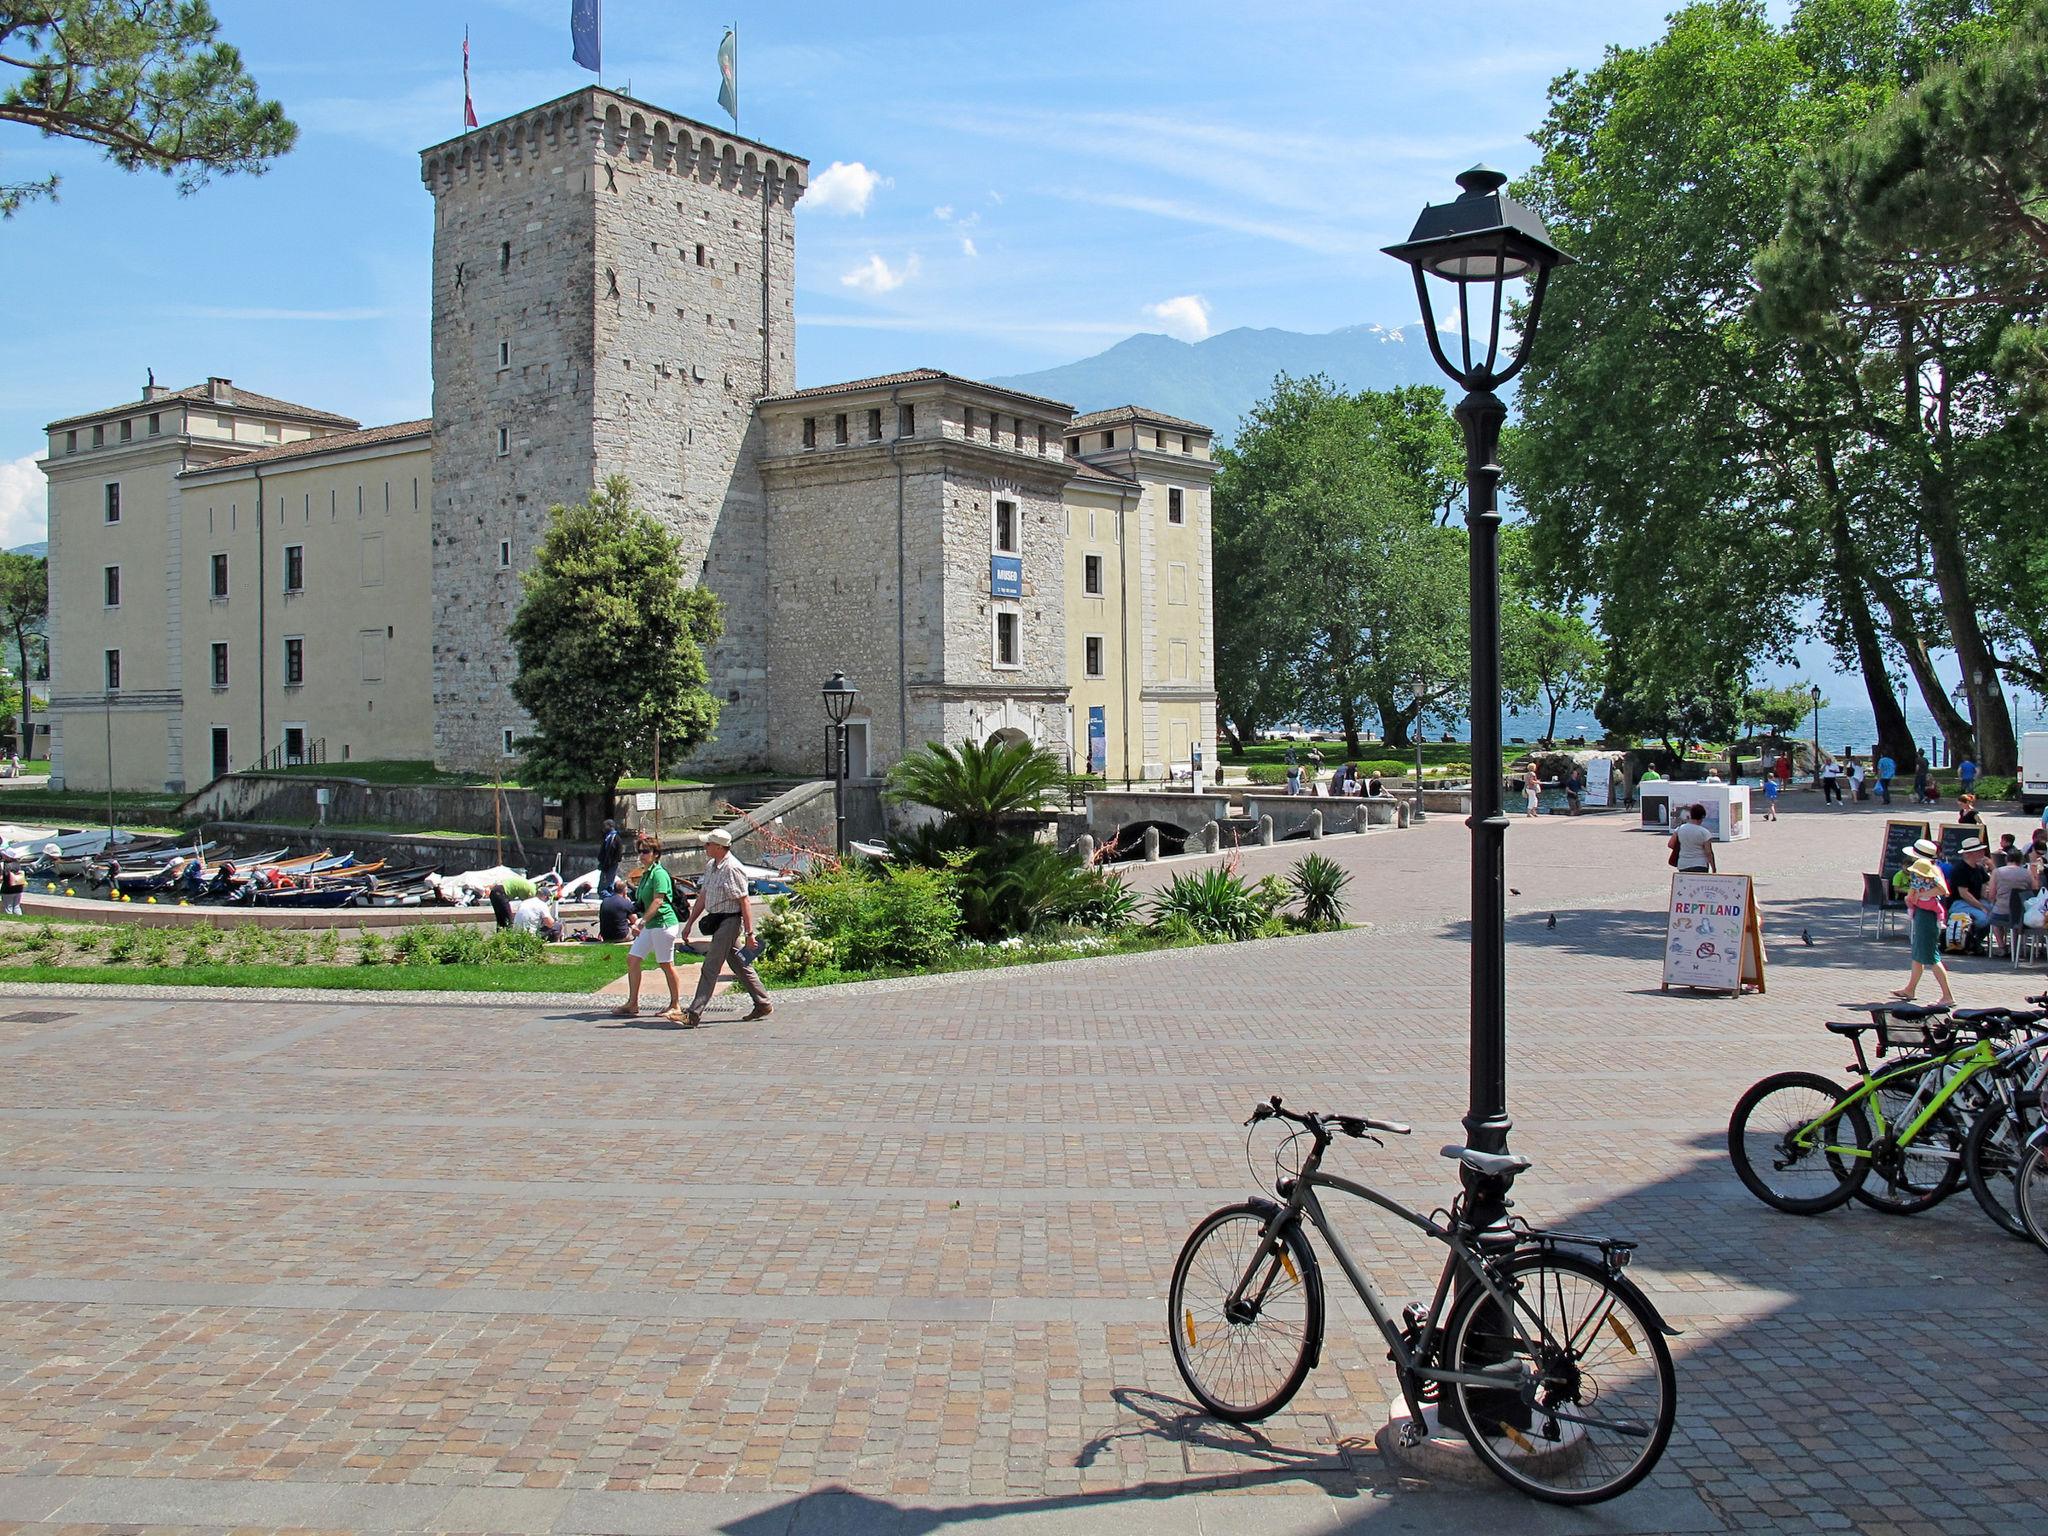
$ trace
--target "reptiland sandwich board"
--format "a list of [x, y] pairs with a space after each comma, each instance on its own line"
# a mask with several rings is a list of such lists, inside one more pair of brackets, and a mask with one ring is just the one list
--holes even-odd
[[1765, 992], [1765, 950], [1750, 875], [1677, 872], [1671, 878], [1662, 986], [1737, 995], [1747, 991]]

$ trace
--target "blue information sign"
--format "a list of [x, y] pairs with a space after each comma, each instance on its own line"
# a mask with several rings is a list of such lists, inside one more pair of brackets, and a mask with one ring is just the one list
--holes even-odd
[[1023, 597], [1021, 557], [1009, 555], [995, 555], [991, 557], [990, 578], [990, 593], [996, 597]]
[[1089, 772], [1100, 775], [1106, 771], [1106, 727], [1105, 706], [1090, 706], [1088, 718], [1088, 754]]

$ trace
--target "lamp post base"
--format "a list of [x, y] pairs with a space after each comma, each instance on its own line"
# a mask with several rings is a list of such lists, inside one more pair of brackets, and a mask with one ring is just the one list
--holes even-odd
[[1390, 1405], [1387, 1421], [1375, 1434], [1375, 1447], [1387, 1465], [1401, 1476], [1460, 1487], [1499, 1488], [1496, 1476], [1482, 1463], [1461, 1431], [1441, 1425], [1438, 1405], [1426, 1404], [1422, 1422], [1418, 1427], [1404, 1398], [1396, 1397]]

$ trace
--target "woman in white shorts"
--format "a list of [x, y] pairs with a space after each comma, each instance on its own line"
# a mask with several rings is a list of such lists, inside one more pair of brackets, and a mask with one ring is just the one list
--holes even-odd
[[674, 884], [660, 862], [661, 846], [658, 840], [643, 833], [637, 843], [641, 866], [636, 881], [635, 899], [640, 909], [632, 924], [627, 970], [629, 996], [616, 1013], [623, 1018], [637, 1016], [644, 963], [650, 960], [658, 967], [668, 988], [668, 1005], [662, 1016], [673, 1022], [682, 1023], [680, 979], [674, 963], [674, 954], [681, 927], [674, 901]]

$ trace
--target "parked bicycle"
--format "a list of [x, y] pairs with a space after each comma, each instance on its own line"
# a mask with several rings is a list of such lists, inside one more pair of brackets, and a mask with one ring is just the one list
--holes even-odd
[[[1858, 1059], [1851, 1069], [1861, 1081], [1845, 1086], [1813, 1072], [1781, 1072], [1757, 1082], [1741, 1097], [1732, 1113], [1727, 1136], [1731, 1159], [1742, 1182], [1765, 1203], [1794, 1214], [1817, 1214], [1856, 1198], [1888, 1214], [1910, 1214], [1932, 1208], [1962, 1183], [1972, 1131], [1985, 1115], [2002, 1113], [2017, 1101], [2013, 1080], [2048, 1037], [2004, 1051], [1997, 1044], [2043, 1013], [2003, 1008], [1953, 1009], [1946, 1005], [1885, 1004], [1861, 1005], [1872, 1017], [1866, 1021], [1829, 1021], [1827, 1030], [1851, 1039]], [[1997, 1191], [1988, 1185], [1977, 1196], [1996, 1221]], [[1880, 1065], [1888, 1052], [1906, 1052], [1889, 1065]], [[1993, 1178], [1987, 1167], [1972, 1186]]]
[[[1676, 1385], [1666, 1323], [1625, 1273], [1634, 1243], [1534, 1228], [1505, 1214], [1511, 1181], [1531, 1166], [1529, 1159], [1447, 1145], [1442, 1152], [1468, 1169], [1467, 1188], [1446, 1211], [1425, 1215], [1370, 1187], [1320, 1171], [1334, 1134], [1380, 1142], [1374, 1132], [1409, 1135], [1410, 1127], [1366, 1116], [1295, 1113], [1277, 1096], [1255, 1109], [1248, 1126], [1277, 1118], [1312, 1140], [1295, 1173], [1277, 1165], [1274, 1200], [1255, 1198], [1211, 1212], [1189, 1236], [1173, 1272], [1167, 1315], [1176, 1363], [1185, 1384], [1209, 1413], [1238, 1423], [1262, 1420], [1286, 1406], [1319, 1359], [1326, 1314], [1320, 1266], [1303, 1221], [1315, 1227], [1385, 1339], [1410, 1413], [1409, 1439], [1419, 1438], [1429, 1404], [1459, 1424], [1480, 1460], [1513, 1488], [1540, 1499], [1577, 1506], [1613, 1498], [1642, 1481], [1666, 1449], [1675, 1417]], [[1419, 1228], [1449, 1250], [1431, 1301], [1402, 1308], [1399, 1322], [1333, 1230], [1317, 1194], [1328, 1189], [1357, 1197]]]

